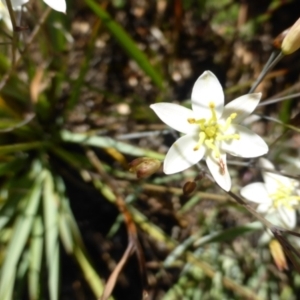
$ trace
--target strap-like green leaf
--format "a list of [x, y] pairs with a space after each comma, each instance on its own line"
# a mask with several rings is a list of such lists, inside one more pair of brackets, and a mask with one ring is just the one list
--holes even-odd
[[127, 154], [134, 156], [145, 156], [158, 159], [164, 159], [164, 155], [156, 152], [141, 148], [121, 142], [120, 142], [109, 137], [99, 136], [92, 136], [87, 134], [81, 133], [73, 133], [69, 131], [63, 130], [61, 133], [61, 138], [66, 142], [78, 143], [78, 144], [91, 146], [103, 148], [107, 148], [111, 147], [117, 150], [122, 153]]
[[43, 195], [43, 204], [45, 224], [46, 254], [48, 270], [48, 287], [51, 300], [58, 300], [59, 290], [59, 239], [58, 218], [59, 196], [55, 193], [54, 186], [54, 181], [52, 176], [50, 172], [46, 172], [45, 181]]
[[32, 188], [29, 192], [21, 201], [23, 200], [25, 209], [23, 213], [18, 216], [15, 223], [11, 239], [7, 249], [7, 254], [1, 269], [0, 284], [0, 299], [6, 299], [6, 297], [12, 293], [13, 284], [15, 280], [15, 274], [18, 262], [21, 256], [29, 237], [35, 216], [37, 212], [38, 206], [40, 202], [41, 190], [43, 175], [39, 174], [36, 179]]
[[42, 220], [41, 215], [37, 215], [34, 220], [32, 230], [30, 241], [29, 269], [29, 274], [28, 272], [29, 280], [29, 286], [28, 284], [30, 299], [39, 299], [41, 284], [40, 285], [41, 271], [42, 264], [43, 248], [43, 233], [44, 229]]
[[110, 32], [115, 38], [131, 58], [135, 60], [140, 67], [153, 81], [158, 87], [162, 88], [163, 79], [161, 75], [157, 72], [149, 62], [149, 60], [143, 52], [138, 48], [136, 44], [133, 40], [128, 34], [118, 23], [114, 21], [108, 13], [98, 4], [93, 0], [86, 0], [87, 5], [91, 8], [96, 15], [101, 19]]

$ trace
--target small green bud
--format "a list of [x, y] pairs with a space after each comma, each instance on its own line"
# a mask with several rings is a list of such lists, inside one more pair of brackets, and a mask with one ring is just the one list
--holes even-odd
[[294, 52], [300, 48], [300, 17], [289, 30], [282, 42], [281, 48], [282, 52], [284, 55], [288, 55]]
[[129, 164], [129, 171], [136, 174], [137, 178], [139, 179], [146, 178], [158, 171], [161, 166], [161, 162], [159, 160], [146, 157], [142, 157], [134, 160], [130, 163]]

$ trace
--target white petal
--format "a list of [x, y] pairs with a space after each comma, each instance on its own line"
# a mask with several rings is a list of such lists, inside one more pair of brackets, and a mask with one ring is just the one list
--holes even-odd
[[267, 159], [263, 158], [260, 158], [259, 161], [259, 166], [264, 169], [262, 169], [262, 174], [266, 187], [267, 190], [269, 194], [272, 194], [276, 192], [279, 186], [280, 180], [282, 176], [269, 172], [266, 171], [269, 170], [275, 170], [275, 168], [273, 164]]
[[242, 188], [240, 192], [243, 197], [248, 200], [253, 202], [262, 204], [266, 204], [270, 205], [272, 202], [268, 194], [264, 184], [260, 182], [254, 182], [256, 183], [252, 183]]
[[156, 103], [158, 104], [154, 104], [150, 105], [150, 107], [164, 123], [178, 131], [182, 133], [189, 133], [195, 131], [199, 126], [195, 124], [190, 124], [188, 121], [189, 118], [194, 118], [194, 114], [192, 110], [176, 104], [168, 103]]
[[264, 245], [268, 244], [273, 237], [273, 235], [271, 231], [270, 230], [266, 230], [259, 239], [258, 244], [259, 245]]
[[267, 214], [265, 217], [265, 219], [272, 223], [273, 225], [278, 226], [285, 227], [285, 224], [284, 224], [282, 219], [277, 209], [275, 211], [272, 206], [272, 212]]
[[65, 0], [44, 0], [45, 3], [53, 9], [57, 11], [65, 13], [66, 11], [66, 4]]
[[199, 162], [203, 157], [205, 153], [205, 147], [200, 147], [200, 149], [196, 151], [193, 150], [196, 145], [198, 140], [195, 136], [191, 135], [185, 135], [177, 140], [171, 147], [166, 155], [164, 162], [164, 174], [173, 174], [184, 170]]
[[9, 30], [11, 31], [13, 30], [12, 25], [12, 24], [8, 10], [5, 3], [3, 5], [2, 2], [0, 2], [0, 20], [4, 20], [3, 21]]
[[296, 213], [294, 209], [290, 209], [285, 207], [286, 206], [279, 206], [278, 209], [278, 211], [283, 221], [288, 228], [293, 229], [296, 225]]
[[257, 212], [260, 213], [264, 214], [269, 213], [274, 211], [274, 210], [271, 205], [270, 203], [261, 203], [263, 204], [259, 204], [256, 209]]
[[252, 93], [254, 94], [250, 94], [244, 95], [230, 102], [226, 105], [225, 104], [224, 111], [222, 117], [222, 118], [226, 120], [232, 113], [237, 113], [237, 115], [235, 119], [234, 118], [234, 123], [239, 123], [245, 119], [247, 117], [254, 111], [258, 104], [261, 98], [262, 93]]
[[[30, 0], [12, 0], [11, 2], [12, 6], [14, 9], [18, 8], [29, 1]], [[5, 3], [6, 5], [6, 1], [4, 1]]]
[[280, 186], [285, 186], [290, 187], [291, 183], [289, 178], [276, 174], [268, 172], [263, 172], [262, 174], [265, 182], [266, 188], [269, 194], [272, 194], [277, 192], [278, 188], [282, 187]]
[[227, 152], [234, 156], [249, 158], [256, 157], [266, 154], [268, 151], [268, 146], [261, 137], [252, 131], [245, 127], [241, 125], [236, 124], [232, 124], [230, 134], [234, 132], [239, 134], [240, 138], [237, 140], [223, 141], [221, 144], [221, 149]]
[[205, 118], [205, 119], [213, 117], [212, 116], [211, 110], [209, 106], [213, 102], [215, 106], [216, 115], [219, 120], [223, 112], [224, 106], [224, 95], [222, 87], [215, 75], [209, 71], [205, 71], [197, 80], [194, 85], [191, 96], [192, 106], [193, 111], [196, 113], [198, 119]]
[[275, 170], [275, 167], [274, 166], [268, 159], [264, 158], [260, 158], [259, 161], [259, 166], [262, 168], [273, 170]]
[[[271, 194], [276, 193], [278, 188], [282, 185], [284, 185], [288, 187], [294, 184], [296, 182], [295, 181], [287, 177], [282, 175], [269, 172], [262, 170], [262, 174], [265, 184], [267, 190], [269, 194]], [[264, 168], [271, 170], [275, 170], [275, 168], [271, 162], [266, 159], [260, 159], [259, 161], [259, 165]]]
[[275, 170], [275, 168], [273, 164], [268, 160], [264, 158], [260, 158], [259, 161], [259, 165], [261, 168], [265, 168], [267, 170], [262, 170], [262, 176], [263, 176], [266, 187], [269, 193], [275, 193], [279, 185], [294, 186], [295, 186], [296, 189], [297, 183], [298, 185], [297, 181], [287, 177], [283, 175], [277, 174], [270, 172], [265, 171], [268, 170]]
[[226, 160], [226, 154], [224, 153], [221, 154], [219, 159], [217, 159], [210, 153], [206, 158], [206, 162], [209, 169], [213, 177], [218, 185], [226, 191], [229, 191], [231, 187], [231, 179], [230, 175], [228, 171]]
[[[243, 126], [248, 126], [255, 122], [256, 122], [261, 119], [262, 119], [262, 117], [257, 115], [251, 114], [253, 115], [250, 115], [240, 122], [240, 124], [245, 125]], [[236, 123], [238, 123], [237, 121]]]

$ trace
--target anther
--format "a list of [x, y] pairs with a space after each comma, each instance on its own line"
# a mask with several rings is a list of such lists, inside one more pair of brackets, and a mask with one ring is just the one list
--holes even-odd
[[187, 119], [188, 123], [193, 124], [197, 123], [195, 122], [197, 121], [193, 118], [189, 118]]
[[217, 121], [216, 113], [215, 108], [215, 104], [214, 102], [210, 102], [209, 104], [210, 110], [211, 108], [212, 117], [209, 121], [209, 123]]

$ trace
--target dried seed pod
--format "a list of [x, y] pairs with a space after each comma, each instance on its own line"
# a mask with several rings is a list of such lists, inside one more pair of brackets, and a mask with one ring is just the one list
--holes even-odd
[[183, 189], [183, 193], [185, 196], [189, 195], [195, 191], [197, 185], [195, 181], [188, 181], [184, 184]]
[[139, 179], [146, 178], [157, 172], [161, 165], [161, 163], [159, 160], [146, 157], [142, 157], [134, 160], [130, 163], [129, 164], [129, 171], [136, 174], [137, 178]]

